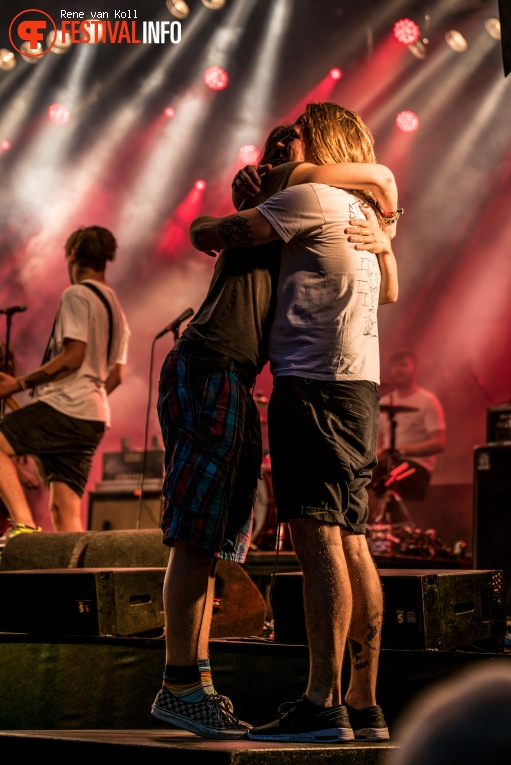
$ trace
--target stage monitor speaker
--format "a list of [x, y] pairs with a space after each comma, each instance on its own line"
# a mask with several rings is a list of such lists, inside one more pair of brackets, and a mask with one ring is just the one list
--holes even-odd
[[[506, 620], [502, 602], [502, 571], [469, 571], [457, 572], [439, 569], [387, 569], [379, 572], [384, 594], [384, 610], [381, 648], [388, 649], [447, 651], [482, 642], [488, 650], [503, 650], [506, 627]], [[272, 605], [273, 609], [275, 641], [279, 643], [307, 644], [302, 596], [303, 574], [297, 572], [275, 574]]]
[[161, 492], [144, 492], [140, 505], [140, 521], [137, 528], [137, 520], [139, 509], [139, 498], [131, 491], [121, 492], [89, 492], [89, 503], [88, 529], [102, 531], [144, 528], [160, 529], [163, 506]]
[[20, 534], [8, 540], [0, 556], [0, 570], [18, 570], [41, 569], [70, 568], [83, 568], [87, 546], [91, 539], [98, 534], [97, 530], [84, 532], [45, 532], [34, 534]]
[[164, 622], [162, 589], [166, 568], [131, 568], [110, 570], [97, 568], [93, 569], [53, 569], [0, 572], [0, 584], [2, 595], [2, 606], [0, 610], [0, 631], [17, 633], [111, 637], [142, 635], [163, 629]]
[[504, 602], [507, 615], [511, 616], [511, 442], [506, 442], [476, 447], [474, 451], [474, 494], [473, 533], [474, 567], [502, 569], [503, 573]]

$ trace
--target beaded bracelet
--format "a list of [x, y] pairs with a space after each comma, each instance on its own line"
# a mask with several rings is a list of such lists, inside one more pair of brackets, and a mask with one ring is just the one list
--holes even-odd
[[395, 211], [391, 212], [387, 212], [383, 210], [377, 201], [375, 199], [375, 204], [383, 222], [386, 224], [390, 224], [395, 223], [404, 212], [404, 209], [398, 207]]

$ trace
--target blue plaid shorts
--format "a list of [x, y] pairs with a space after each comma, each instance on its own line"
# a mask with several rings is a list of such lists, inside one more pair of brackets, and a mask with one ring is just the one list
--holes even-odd
[[163, 542], [170, 547], [177, 539], [214, 552], [224, 559], [242, 563], [248, 551], [256, 490], [262, 462], [262, 444], [259, 413], [247, 385], [235, 370], [235, 361], [228, 367], [208, 368], [209, 357], [189, 348], [186, 340], [181, 342], [179, 349], [170, 351], [162, 365], [157, 408], [165, 451], [165, 471], [163, 487], [164, 507], [162, 520]]

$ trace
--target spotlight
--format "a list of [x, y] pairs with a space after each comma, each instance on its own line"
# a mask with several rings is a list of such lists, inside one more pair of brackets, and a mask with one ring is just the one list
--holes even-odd
[[496, 18], [488, 18], [485, 22], [485, 26], [486, 30], [491, 37], [500, 41], [501, 37], [501, 27], [500, 20]]
[[239, 159], [245, 164], [257, 164], [260, 155], [260, 151], [256, 146], [251, 144], [240, 147], [238, 154]]
[[452, 50], [456, 52], [462, 52], [466, 50], [468, 46], [467, 42], [463, 35], [457, 30], [451, 30], [446, 33], [445, 38], [447, 43]]
[[63, 35], [62, 30], [58, 30], [56, 36], [54, 31], [52, 31], [47, 35], [46, 42], [52, 53], [59, 54], [66, 52], [72, 45], [70, 32]]
[[16, 65], [16, 61], [15, 56], [13, 52], [3, 48], [0, 51], [0, 69], [5, 71], [9, 71], [13, 69]]
[[406, 18], [398, 20], [394, 25], [393, 32], [395, 37], [401, 44], [410, 45], [414, 43], [418, 40], [420, 34], [420, 30], [417, 24], [410, 19]]
[[9, 141], [7, 140], [2, 140], [0, 143], [0, 148], [2, 151], [6, 151], [10, 149], [11, 147], [11, 145]]
[[175, 116], [175, 112], [174, 108], [170, 107], [166, 107], [168, 108], [165, 108], [164, 113], [167, 118], [171, 118]]
[[188, 4], [183, 0], [166, 0], [166, 6], [169, 11], [171, 15], [178, 19], [183, 19], [189, 16], [190, 10]]
[[207, 86], [213, 90], [223, 90], [228, 85], [228, 75], [220, 66], [212, 66], [205, 70], [204, 75], [204, 81]]
[[399, 129], [404, 132], [413, 132], [417, 130], [419, 126], [420, 121], [417, 115], [414, 112], [407, 110], [399, 112], [396, 118], [396, 124]]
[[48, 112], [49, 119], [56, 125], [63, 125], [68, 123], [70, 118], [70, 113], [68, 108], [64, 104], [60, 103], [54, 103], [49, 107]]
[[196, 181], [194, 185], [197, 190], [204, 190], [206, 187], [206, 183], [204, 180], [200, 179]]
[[417, 58], [423, 60], [425, 59], [427, 54], [427, 50], [425, 45], [422, 41], [418, 40], [418, 41], [408, 46], [409, 51]]
[[42, 57], [43, 51], [42, 45], [39, 42], [36, 47], [32, 48], [30, 45], [30, 41], [26, 41], [20, 45], [21, 54], [22, 58], [29, 63], [34, 64], [38, 63]]
[[330, 75], [332, 79], [337, 80], [341, 79], [342, 75], [342, 71], [338, 68], [332, 68], [330, 71]]
[[213, 10], [217, 10], [225, 6], [225, 0], [201, 0], [202, 4], [207, 8]]

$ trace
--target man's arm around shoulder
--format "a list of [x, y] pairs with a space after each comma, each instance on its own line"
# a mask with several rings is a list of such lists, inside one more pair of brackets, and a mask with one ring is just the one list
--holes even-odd
[[220, 218], [208, 216], [202, 216], [195, 219], [190, 226], [190, 240], [195, 249], [204, 252], [216, 250], [248, 247], [256, 245], [263, 244], [280, 239], [277, 233], [263, 215], [254, 208]]

